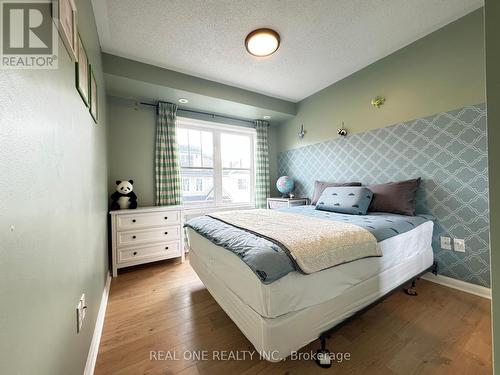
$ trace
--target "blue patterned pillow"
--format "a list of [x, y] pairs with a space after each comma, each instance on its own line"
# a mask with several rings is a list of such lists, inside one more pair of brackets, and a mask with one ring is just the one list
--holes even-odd
[[361, 215], [366, 215], [369, 206], [373, 197], [373, 192], [365, 187], [329, 187], [324, 190], [316, 205], [316, 209], [321, 210], [350, 214]]

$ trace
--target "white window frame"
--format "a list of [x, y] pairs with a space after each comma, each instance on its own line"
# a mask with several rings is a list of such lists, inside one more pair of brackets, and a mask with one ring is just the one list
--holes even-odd
[[[222, 208], [247, 207], [255, 207], [255, 158], [256, 130], [253, 128], [249, 128], [242, 126], [237, 126], [182, 117], [177, 117], [177, 128], [189, 129], [207, 131], [212, 132], [213, 146], [213, 168], [209, 167], [189, 167], [195, 169], [213, 169], [214, 175], [214, 200], [211, 202], [182, 202], [183, 206], [188, 209]], [[221, 133], [239, 135], [247, 135], [250, 139], [250, 145], [251, 159], [250, 168], [222, 168], [221, 151]], [[222, 185], [222, 169], [243, 170], [250, 170], [250, 202], [223, 203]], [[181, 166], [181, 170], [186, 167]]]

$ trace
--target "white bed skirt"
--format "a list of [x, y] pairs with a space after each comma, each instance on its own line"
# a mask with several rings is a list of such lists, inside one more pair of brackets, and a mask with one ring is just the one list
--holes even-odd
[[[267, 359], [274, 362], [284, 359], [294, 352], [318, 338], [320, 334], [336, 325], [364, 307], [375, 301], [399, 285], [422, 272], [431, 266], [433, 262], [433, 251], [430, 247], [416, 255], [406, 259], [394, 266], [350, 288], [343, 293], [325, 302], [287, 313], [274, 318], [265, 318], [245, 303], [232, 291], [225, 284], [204, 262], [202, 257], [196, 254], [200, 246], [215, 246], [209, 241], [190, 229], [189, 234], [191, 249], [189, 257], [190, 264], [213, 297], [257, 350]], [[221, 248], [220, 251], [228, 251]]]

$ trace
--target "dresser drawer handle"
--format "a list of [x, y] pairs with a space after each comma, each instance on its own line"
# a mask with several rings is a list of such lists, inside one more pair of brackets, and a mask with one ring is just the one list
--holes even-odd
[[165, 235], [169, 234], [167, 233], [169, 232], [164, 232]]
[[167, 246], [164, 248], [167, 250], [170, 248]]
[[137, 251], [134, 251], [133, 254], [134, 256], [137, 255]]
[[135, 223], [136, 221], [136, 219], [132, 219], [132, 222]]
[[136, 239], [136, 236], [134, 235], [131, 237], [134, 239]]
[[169, 218], [166, 216], [163, 218], [166, 220]]

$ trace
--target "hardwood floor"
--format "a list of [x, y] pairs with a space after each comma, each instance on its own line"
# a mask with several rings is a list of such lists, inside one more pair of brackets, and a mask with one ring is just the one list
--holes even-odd
[[[336, 332], [329, 341], [329, 348], [336, 353], [350, 353], [350, 359], [333, 365], [331, 369], [320, 369], [312, 360], [302, 360], [271, 363], [246, 354], [246, 360], [212, 360], [213, 356], [230, 350], [239, 351], [241, 359], [246, 351], [252, 351], [253, 347], [210, 295], [187, 262], [181, 265], [172, 260], [124, 270], [112, 282], [95, 374], [227, 374], [320, 374], [324, 373], [404, 375], [415, 374], [492, 374], [491, 354], [490, 301], [485, 299], [422, 280], [417, 283], [418, 296], [412, 298], [399, 291], [380, 304]], [[315, 352], [320, 345], [317, 339], [299, 352], [304, 353]], [[202, 350], [210, 360], [202, 360], [189, 355]], [[150, 360], [151, 351], [164, 352], [156, 355], [158, 360]]]

